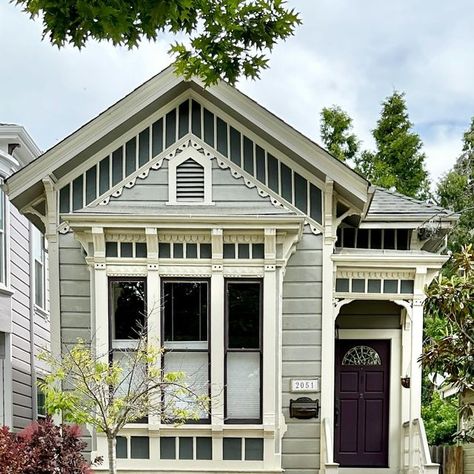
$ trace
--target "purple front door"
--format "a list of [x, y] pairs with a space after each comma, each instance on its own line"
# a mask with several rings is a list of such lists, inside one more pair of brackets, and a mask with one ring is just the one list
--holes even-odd
[[336, 365], [335, 436], [335, 459], [341, 466], [354, 467], [388, 467], [388, 438], [390, 341], [382, 340], [337, 340], [336, 345]]

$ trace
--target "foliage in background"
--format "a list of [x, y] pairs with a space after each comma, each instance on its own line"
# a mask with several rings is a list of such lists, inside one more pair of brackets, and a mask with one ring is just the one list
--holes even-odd
[[334, 105], [331, 107], [323, 108], [321, 112], [321, 119], [320, 132], [321, 138], [325, 146], [330, 153], [341, 161], [351, 160], [355, 157], [359, 150], [360, 143], [356, 136], [352, 131], [352, 118], [343, 110], [338, 106]]
[[80, 439], [80, 428], [76, 425], [67, 425], [57, 426], [48, 418], [31, 424], [18, 434], [11, 433], [5, 426], [0, 431], [0, 472], [4, 474], [49, 474], [53, 473], [72, 474], [93, 474], [90, 465], [83, 456], [82, 452], [87, 444]]
[[433, 391], [429, 403], [423, 404], [421, 412], [426, 432], [428, 443], [436, 446], [449, 444], [453, 444], [453, 437], [457, 430], [458, 416], [458, 401], [455, 396], [445, 400], [442, 399], [437, 391]]
[[473, 405], [466, 396], [472, 393], [474, 386], [474, 254], [472, 246], [468, 246], [452, 256], [450, 276], [442, 275], [429, 286], [426, 291], [427, 297], [425, 301], [425, 320], [427, 325], [426, 336], [422, 355], [420, 359], [426, 371], [443, 378], [442, 387], [451, 387], [457, 389], [461, 397], [459, 404], [460, 430], [456, 434], [455, 438], [464, 441], [474, 441], [474, 428]]
[[51, 372], [40, 386], [45, 395], [45, 407], [49, 414], [60, 413], [65, 421], [90, 425], [106, 435], [108, 444], [109, 474], [116, 474], [116, 437], [125, 425], [147, 417], [155, 416], [163, 420], [178, 423], [197, 418], [209, 411], [209, 398], [197, 394], [187, 382], [184, 372], [172, 372], [166, 373], [158, 366], [162, 351], [148, 342], [145, 328], [141, 328], [134, 342], [137, 348], [133, 350], [116, 351], [97, 355], [89, 345], [80, 340], [73, 348], [64, 347], [62, 358], [58, 360], [47, 354], [42, 354], [41, 358], [49, 364]]
[[421, 151], [423, 145], [420, 136], [413, 131], [413, 125], [409, 120], [405, 98], [405, 94], [395, 91], [392, 95], [386, 98], [382, 104], [381, 115], [373, 132], [377, 151], [365, 151], [355, 158], [356, 169], [370, 180], [372, 184], [381, 186], [388, 189], [393, 187], [399, 192], [407, 196], [422, 199], [427, 199], [429, 192], [429, 184], [428, 173], [425, 167], [425, 154]]
[[438, 184], [436, 193], [439, 204], [443, 207], [454, 211], [460, 213], [460, 218], [458, 224], [449, 236], [448, 245], [451, 250], [455, 251], [459, 251], [463, 245], [474, 244], [474, 117], [472, 117], [470, 126], [463, 136], [463, 144], [462, 153], [451, 170], [443, 176]]
[[100, 41], [105, 40], [117, 45], [133, 48], [143, 39], [156, 41], [166, 33], [185, 36], [185, 41], [172, 43], [169, 52], [176, 56], [175, 70], [188, 79], [194, 75], [200, 77], [206, 85], [211, 85], [222, 79], [234, 84], [239, 77], [258, 78], [261, 70], [268, 67], [267, 52], [271, 51], [277, 42], [293, 35], [296, 27], [301, 21], [298, 13], [288, 8], [283, 0], [106, 0], [72, 0], [68, 1], [46, 0], [13, 0], [33, 17], [40, 17], [43, 23], [43, 35], [54, 45], [62, 47], [68, 44], [81, 48], [91, 39]]

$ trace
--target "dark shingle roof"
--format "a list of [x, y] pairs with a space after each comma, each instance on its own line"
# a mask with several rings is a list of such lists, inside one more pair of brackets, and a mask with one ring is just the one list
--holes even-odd
[[450, 211], [436, 205], [405, 196], [395, 191], [392, 191], [377, 187], [367, 213], [365, 220], [376, 220], [388, 217], [395, 220], [398, 217], [413, 220], [421, 220], [435, 216], [456, 219], [455, 214]]

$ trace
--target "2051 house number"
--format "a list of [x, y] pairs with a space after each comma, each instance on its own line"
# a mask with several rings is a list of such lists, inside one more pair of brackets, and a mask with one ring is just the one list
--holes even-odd
[[304, 379], [306, 380], [298, 379], [292, 379], [290, 388], [291, 392], [319, 392], [319, 379]]

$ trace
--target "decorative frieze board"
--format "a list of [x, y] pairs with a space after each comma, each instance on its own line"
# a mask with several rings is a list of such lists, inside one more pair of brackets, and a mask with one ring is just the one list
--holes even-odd
[[128, 276], [133, 277], [146, 277], [148, 272], [146, 265], [135, 265], [127, 264], [115, 265], [107, 263], [106, 270], [107, 276], [114, 277]]
[[112, 232], [106, 231], [105, 233], [106, 237], [106, 241], [121, 242], [146, 242], [146, 237], [145, 232], [128, 231], [124, 230], [123, 232]]
[[240, 233], [224, 232], [223, 241], [225, 243], [264, 243], [264, 236], [263, 232], [253, 233], [243, 231]]
[[336, 278], [351, 278], [358, 279], [362, 278], [379, 279], [413, 279], [415, 276], [415, 271], [393, 270], [387, 271], [371, 269], [359, 269], [355, 270], [341, 269], [336, 270]]
[[206, 231], [201, 232], [193, 231], [192, 233], [183, 231], [182, 233], [180, 232], [171, 233], [165, 232], [163, 233], [158, 230], [158, 242], [163, 243], [175, 243], [173, 242], [182, 243], [211, 243], [211, 237], [210, 232]]

